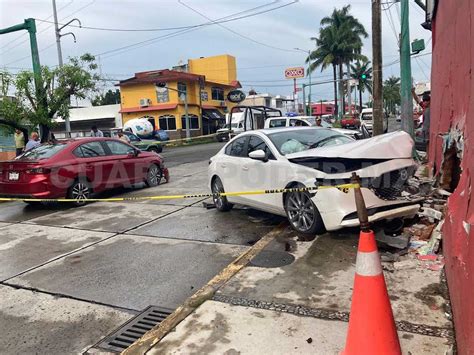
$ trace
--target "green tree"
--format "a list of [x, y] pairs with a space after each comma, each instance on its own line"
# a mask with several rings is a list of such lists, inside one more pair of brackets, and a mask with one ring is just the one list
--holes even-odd
[[395, 113], [395, 107], [401, 104], [400, 87], [400, 77], [391, 76], [384, 81], [383, 92], [384, 105], [386, 112], [393, 114]]
[[115, 104], [119, 104], [121, 101], [120, 91], [117, 89], [113, 91], [109, 89], [106, 93], [103, 93], [96, 96], [91, 100], [92, 105], [94, 106], [98, 106]]
[[34, 82], [34, 73], [31, 71], [23, 71], [18, 73], [15, 78], [10, 81], [8, 90], [12, 91], [15, 99], [10, 102], [7, 100], [0, 100], [0, 110], [6, 122], [17, 124], [21, 122], [30, 124], [35, 126], [39, 125], [41, 133], [41, 142], [47, 141], [49, 137], [50, 128], [53, 123], [53, 118], [58, 116], [65, 118], [69, 116], [69, 108], [71, 97], [82, 99], [87, 98], [89, 94], [96, 90], [96, 86], [99, 76], [94, 72], [97, 68], [94, 56], [89, 54], [85, 54], [77, 58], [70, 58], [69, 62], [61, 67], [57, 67], [52, 69], [45, 66], [41, 67], [41, 72], [43, 87], [46, 94], [46, 101], [45, 105], [40, 105], [37, 97]]
[[363, 61], [358, 60], [350, 66], [351, 72], [351, 77], [360, 81], [356, 87], [358, 91], [359, 95], [359, 99], [360, 111], [361, 113], [363, 104], [362, 101], [362, 93], [366, 90], [372, 94], [372, 71], [371, 62], [367, 60]]
[[[368, 35], [364, 27], [355, 17], [350, 14], [350, 4], [340, 9], [334, 9], [331, 15], [323, 18], [320, 23], [321, 27], [317, 38], [312, 38], [316, 43], [317, 48], [307, 57], [307, 62], [314, 60], [315, 65], [310, 66], [310, 72], [320, 65], [323, 71], [328, 65], [333, 64], [333, 70], [334, 80], [336, 80], [336, 67], [339, 71], [340, 88], [339, 93], [344, 98], [342, 81], [343, 77], [343, 65], [348, 64], [356, 60], [367, 60], [367, 58], [361, 54], [363, 44], [361, 39], [367, 37]], [[335, 100], [337, 108], [337, 88], [335, 84]], [[344, 112], [344, 105], [342, 109]]]

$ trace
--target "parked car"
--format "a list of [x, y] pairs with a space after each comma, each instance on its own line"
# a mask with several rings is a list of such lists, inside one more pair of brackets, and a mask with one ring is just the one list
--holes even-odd
[[[361, 124], [365, 126], [369, 133], [372, 135], [373, 125], [373, 109], [371, 108], [366, 108], [364, 109], [363, 109], [360, 115], [360, 120]], [[383, 131], [385, 134], [388, 130], [388, 115], [384, 113], [383, 118]]]
[[135, 134], [128, 130], [122, 131], [122, 129], [117, 128], [109, 131], [103, 131], [105, 137], [117, 138], [118, 132], [121, 131], [129, 138], [130, 143], [142, 151], [147, 151], [151, 152], [160, 153], [164, 150], [161, 143], [155, 140], [149, 139], [143, 139], [139, 137]]
[[131, 145], [112, 138], [78, 138], [63, 141], [52, 144], [45, 144], [26, 152], [13, 160], [0, 162], [0, 196], [5, 197], [36, 198], [40, 199], [61, 198], [77, 199], [76, 205], [81, 205], [94, 193], [98, 193], [104, 190], [120, 186], [130, 186], [143, 181], [149, 186], [157, 186], [163, 178], [169, 180], [168, 170], [164, 165], [162, 158], [157, 153], [143, 152]]
[[342, 128], [355, 129], [359, 129], [361, 124], [360, 120], [359, 119], [356, 115], [350, 114], [348, 115], [343, 115], [341, 120], [341, 124]]
[[311, 123], [307, 120], [302, 118], [296, 117], [273, 117], [275, 118], [270, 118], [266, 119], [264, 124], [264, 128], [277, 128], [284, 127], [305, 126], [311, 126]]
[[[362, 178], [362, 191], [368, 210], [370, 221], [415, 215], [420, 207], [417, 203], [402, 197], [402, 192], [409, 177], [414, 173], [415, 163], [412, 157], [413, 142], [410, 136], [404, 132], [395, 132], [359, 141], [354, 140], [333, 130], [317, 127], [296, 127], [292, 128], [268, 129], [244, 132], [227, 143], [210, 161], [208, 171], [209, 185], [213, 194], [228, 191], [246, 191], [342, 184], [349, 182], [354, 171]], [[214, 204], [219, 211], [229, 211], [236, 202], [264, 211], [287, 217], [292, 227], [299, 232], [305, 234], [313, 234], [328, 230], [336, 230], [340, 228], [359, 225], [353, 193], [347, 193], [336, 188], [320, 189], [317, 193], [301, 192], [232, 196], [213, 196]]]
[[155, 139], [164, 142], [170, 140], [170, 139], [169, 135], [167, 131], [161, 129], [157, 129], [156, 131], [155, 129], [154, 135]]

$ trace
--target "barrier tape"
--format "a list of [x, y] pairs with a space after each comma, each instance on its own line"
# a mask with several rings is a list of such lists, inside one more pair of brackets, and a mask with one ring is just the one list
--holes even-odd
[[183, 138], [171, 140], [163, 141], [156, 141], [166, 146], [167, 144], [176, 142], [189, 141], [195, 140], [197, 139], [210, 138], [214, 137], [218, 135], [219, 134], [215, 133], [213, 134], [205, 135], [192, 137], [188, 138]]
[[[115, 202], [132, 201], [155, 200], [177, 199], [196, 198], [200, 198], [217, 197], [254, 195], [271, 194], [295, 192], [316, 192], [321, 189], [336, 188], [344, 193], [348, 193], [349, 189], [360, 188], [359, 184], [348, 183], [350, 184], [343, 184], [331, 186], [321, 186], [298, 188], [286, 188], [278, 189], [258, 190], [233, 192], [194, 194], [170, 195], [149, 196], [129, 197], [105, 198], [96, 198], [84, 199], [84, 201], [91, 202]], [[38, 202], [74, 202], [83, 201], [80, 199], [70, 199], [66, 198], [50, 199], [20, 198], [16, 198], [0, 197], [0, 201], [15, 201]]]

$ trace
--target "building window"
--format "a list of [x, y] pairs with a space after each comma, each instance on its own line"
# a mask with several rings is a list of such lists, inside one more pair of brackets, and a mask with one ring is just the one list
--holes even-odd
[[283, 103], [282, 100], [277, 99], [276, 102], [276, 108], [281, 108], [283, 107]]
[[224, 101], [224, 91], [222, 88], [216, 87], [212, 87], [212, 100]]
[[162, 103], [169, 102], [169, 92], [168, 88], [164, 87], [160, 87], [156, 86], [156, 90], [157, 100], [158, 103]]
[[201, 91], [201, 101], [208, 101], [208, 92], [206, 91]]
[[[190, 129], [199, 129], [199, 119], [197, 115], [188, 114], [190, 125]], [[186, 117], [184, 114], [181, 118], [182, 122], [182, 129], [185, 130], [186, 128]]]
[[181, 101], [183, 95], [186, 95], [187, 93], [187, 87], [186, 83], [180, 82], [178, 82], [177, 85], [178, 95]]
[[161, 115], [163, 116], [159, 116], [159, 128], [163, 130], [176, 130], [176, 119], [174, 115]]

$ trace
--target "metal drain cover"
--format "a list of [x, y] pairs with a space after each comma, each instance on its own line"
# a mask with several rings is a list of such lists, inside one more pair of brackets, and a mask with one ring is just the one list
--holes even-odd
[[107, 336], [93, 347], [109, 351], [110, 352], [115, 352], [120, 353], [154, 327], [159, 324], [168, 316], [173, 312], [173, 310], [155, 306], [150, 306], [141, 313], [134, 317], [113, 333]]
[[286, 252], [280, 251], [263, 250], [256, 256], [250, 261], [249, 265], [253, 266], [269, 268], [285, 266], [290, 264], [294, 262], [295, 258], [292, 254]]

